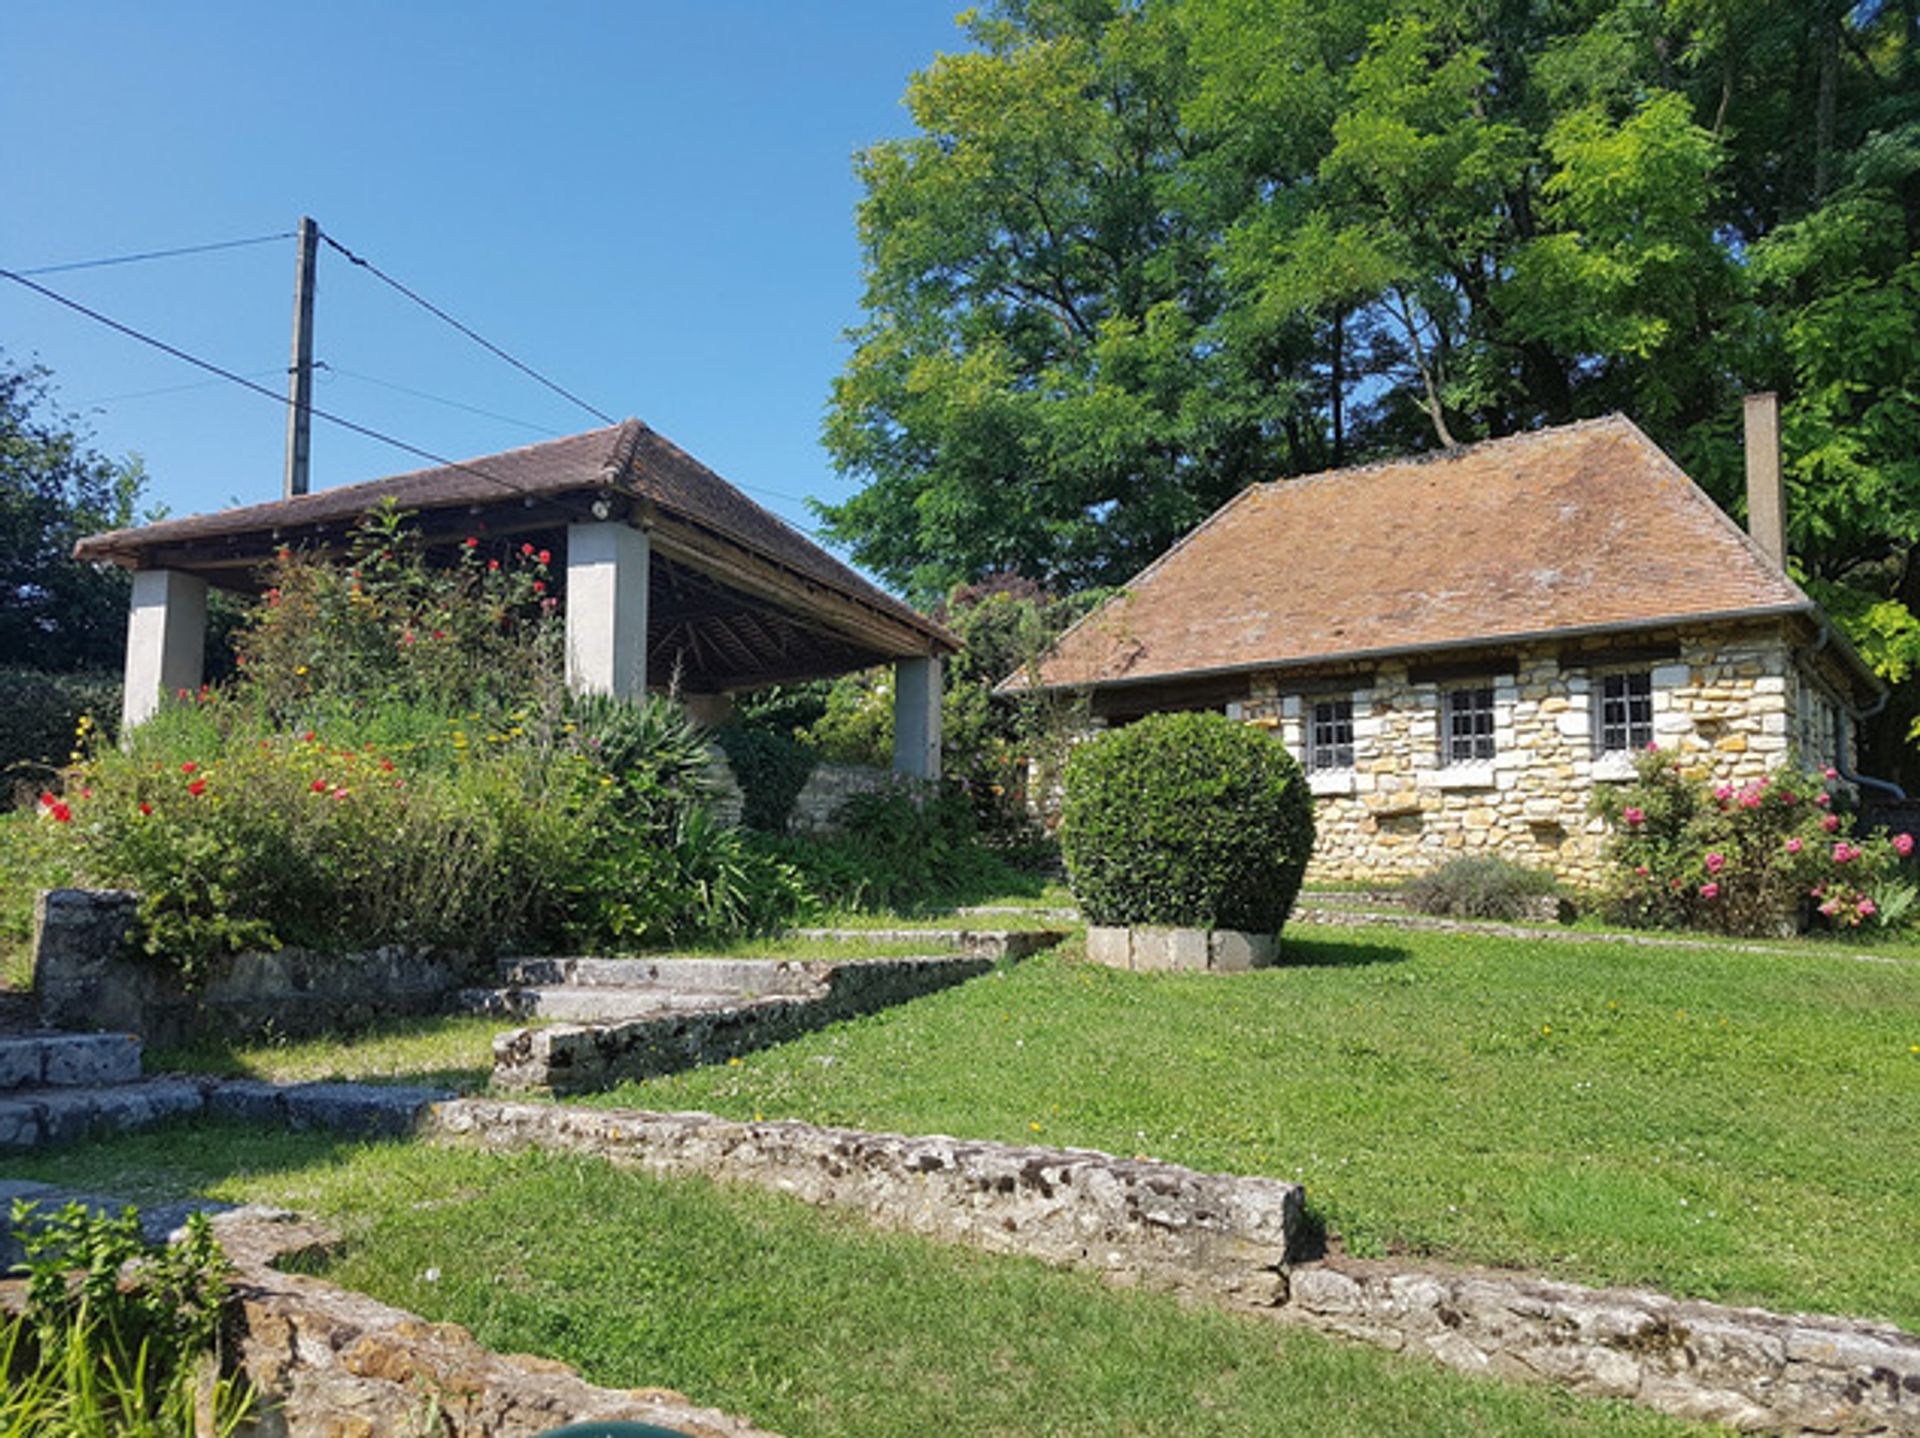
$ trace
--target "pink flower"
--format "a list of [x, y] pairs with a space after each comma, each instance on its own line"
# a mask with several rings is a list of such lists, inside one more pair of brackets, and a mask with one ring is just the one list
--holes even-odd
[[1790, 837], [1786, 842], [1785, 846], [1787, 853], [1797, 855], [1804, 849], [1803, 841], [1797, 837]]
[[1724, 803], [1731, 798], [1734, 792], [1732, 785], [1728, 784], [1722, 784], [1714, 789], [1714, 796], [1717, 801]]
[[1724, 855], [1717, 852], [1709, 852], [1705, 858], [1706, 868], [1710, 874], [1718, 874], [1725, 865], [1726, 861]]
[[1650, 872], [1649, 868], [1643, 864], [1635, 867], [1635, 872], [1637, 876], [1644, 878], [1649, 876]]
[[1797, 796], [1792, 792], [1784, 789], [1779, 791], [1781, 799], [1784, 803], [1790, 805], [1796, 802]]
[[1840, 824], [1839, 816], [1828, 814], [1821, 819], [1821, 827], [1828, 833], [1836, 832]]
[[1824, 807], [1830, 807], [1832, 800], [1830, 794], [1823, 792], [1814, 796], [1814, 803], [1819, 806]]
[[1902, 833], [1894, 836], [1891, 842], [1896, 854], [1903, 858], [1913, 854], [1915, 840], [1910, 833]]
[[1645, 747], [1645, 752], [1658, 752], [1658, 742], [1649, 741]]
[[1832, 781], [1837, 780], [1840, 776], [1837, 768], [1829, 766], [1823, 770], [1823, 775], [1827, 780]]
[[1860, 851], [1854, 848], [1843, 840], [1833, 845], [1832, 858], [1836, 864], [1845, 864], [1857, 857]]
[[1645, 817], [1643, 809], [1630, 806], [1623, 810], [1623, 821], [1631, 826], [1636, 826], [1642, 823]]
[[1871, 898], [1863, 897], [1856, 906], [1856, 913], [1863, 918], [1870, 917], [1877, 912], [1877, 906]]
[[1720, 890], [1719, 885], [1714, 882], [1709, 882], [1700, 886], [1699, 893], [1702, 898], [1711, 901], [1718, 897]]

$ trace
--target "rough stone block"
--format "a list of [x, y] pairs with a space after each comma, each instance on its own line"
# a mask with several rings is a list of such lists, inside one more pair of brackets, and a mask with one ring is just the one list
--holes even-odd
[[0, 1039], [0, 1091], [36, 1086], [41, 1083], [44, 1070], [44, 1042], [36, 1038], [17, 1038], [13, 1039]]
[[1209, 968], [1217, 972], [1243, 972], [1271, 966], [1278, 958], [1278, 936], [1235, 930], [1213, 930], [1208, 934]]
[[94, 1035], [64, 1035], [45, 1038], [43, 1083], [50, 1086], [96, 1086], [131, 1082], [140, 1078], [142, 1046], [139, 1038], [130, 1034], [98, 1034]]
[[1143, 971], [1199, 971], [1207, 968], [1207, 951], [1206, 930], [1135, 926], [1132, 931], [1133, 968]]
[[1092, 962], [1119, 969], [1131, 968], [1131, 932], [1127, 927], [1094, 925], [1088, 927], [1086, 946], [1087, 957]]
[[21, 1100], [0, 1101], [0, 1152], [18, 1152], [37, 1147], [42, 1140], [43, 1129], [41, 1110], [37, 1104]]
[[321, 1128], [349, 1134], [375, 1136], [407, 1136], [414, 1132], [430, 1104], [452, 1097], [451, 1092], [411, 1086], [383, 1087], [350, 1083], [313, 1083], [290, 1086], [285, 1092], [286, 1111], [289, 1124], [296, 1129]]

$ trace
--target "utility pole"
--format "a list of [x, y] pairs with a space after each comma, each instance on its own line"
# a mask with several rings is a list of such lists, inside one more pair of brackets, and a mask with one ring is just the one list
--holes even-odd
[[289, 368], [288, 408], [283, 497], [288, 498], [308, 493], [313, 372], [313, 328], [318, 229], [311, 217], [301, 217], [298, 228], [298, 257], [294, 298], [292, 350]]

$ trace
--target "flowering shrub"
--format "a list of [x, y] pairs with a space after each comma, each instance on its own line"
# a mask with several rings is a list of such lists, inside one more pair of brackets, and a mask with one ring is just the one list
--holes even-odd
[[266, 574], [266, 592], [236, 639], [237, 661], [254, 698], [276, 722], [302, 728], [333, 712], [398, 703], [491, 719], [516, 709], [551, 722], [563, 699], [564, 637], [550, 553], [526, 542], [515, 544], [469, 536], [456, 546], [452, 564], [432, 564], [407, 514], [389, 503], [370, 512], [355, 532], [343, 563], [284, 548]]
[[1804, 927], [1815, 918], [1838, 931], [1883, 927], [1905, 916], [1915, 892], [1897, 874], [1915, 844], [1910, 835], [1855, 837], [1849, 816], [1836, 812], [1829, 784], [1839, 775], [1788, 771], [1740, 785], [1689, 780], [1670, 752], [1649, 749], [1636, 762], [1637, 780], [1622, 789], [1606, 788], [1595, 798], [1594, 810], [1613, 824], [1607, 902], [1615, 918], [1638, 925], [1701, 928], [1746, 935], [1778, 934]]

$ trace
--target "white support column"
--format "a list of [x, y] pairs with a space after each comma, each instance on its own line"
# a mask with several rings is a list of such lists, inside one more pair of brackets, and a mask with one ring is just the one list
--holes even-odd
[[894, 748], [893, 769], [898, 773], [925, 780], [939, 779], [941, 771], [942, 660], [929, 656], [897, 660], [895, 666], [894, 722]]
[[207, 587], [204, 579], [177, 570], [142, 570], [133, 574], [124, 672], [122, 733], [152, 716], [166, 697], [182, 690], [196, 691], [202, 680], [207, 617]]
[[568, 688], [577, 693], [601, 693], [626, 698], [643, 696], [646, 687], [650, 544], [647, 535], [622, 521], [570, 524], [567, 535], [566, 650]]

